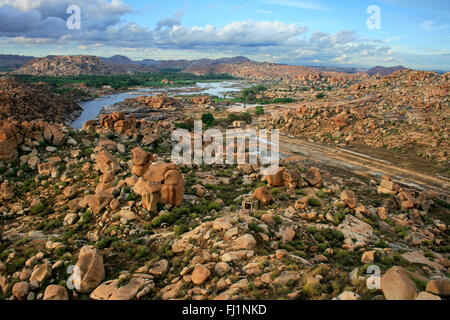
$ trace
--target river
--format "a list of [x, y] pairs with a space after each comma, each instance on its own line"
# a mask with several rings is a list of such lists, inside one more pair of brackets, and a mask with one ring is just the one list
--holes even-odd
[[237, 92], [252, 85], [252, 84], [246, 81], [222, 81], [220, 82], [198, 83], [194, 86], [161, 88], [137, 88], [127, 92], [104, 96], [87, 102], [80, 103], [80, 106], [84, 109], [80, 117], [71, 124], [74, 129], [80, 129], [85, 121], [96, 119], [103, 108], [109, 106], [122, 102], [129, 98], [135, 98], [141, 96], [151, 96], [164, 93], [169, 96], [190, 95], [206, 95], [217, 96], [220, 98], [228, 98], [228, 93]]

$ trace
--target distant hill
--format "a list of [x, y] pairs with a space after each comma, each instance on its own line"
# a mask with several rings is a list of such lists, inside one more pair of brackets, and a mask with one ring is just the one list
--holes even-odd
[[311, 67], [317, 69], [321, 71], [336, 72], [340, 72], [352, 74], [360, 73], [364, 73], [368, 71], [367, 68], [346, 67], [341, 67], [325, 66], [315, 66]]
[[64, 98], [62, 95], [52, 92], [48, 84], [43, 83], [30, 85], [24, 83], [12, 76], [0, 77], [0, 119], [4, 119], [11, 117], [17, 120], [24, 121], [22, 120], [30, 121], [38, 119], [44, 119], [48, 121], [63, 122], [69, 118], [75, 112], [79, 112], [83, 109], [71, 99]]
[[120, 55], [116, 55], [109, 58], [100, 58], [100, 60], [106, 63], [121, 64], [133, 64], [134, 62], [129, 58], [125, 56]]
[[12, 55], [8, 55], [0, 54], [0, 69], [9, 70], [14, 70], [21, 67], [22, 66], [27, 62], [32, 59], [34, 58], [30, 56]]
[[369, 69], [366, 73], [370, 75], [370, 76], [379, 74], [377, 75], [384, 76], [389, 75], [397, 71], [406, 70], [408, 69], [402, 66], [386, 67], [380, 66], [376, 66], [376, 67]]
[[[162, 60], [146, 59], [139, 61], [132, 61], [129, 59], [128, 63], [144, 66], [148, 66], [155, 67], [159, 69], [176, 69], [180, 70], [185, 69], [196, 66], [199, 67], [205, 67], [214, 65], [240, 63], [252, 61], [245, 57], [239, 56], [231, 58], [211, 59], [185, 60]], [[108, 59], [104, 61], [116, 61], [120, 60], [115, 56]], [[122, 63], [126, 61], [125, 59], [121, 59]]]
[[124, 64], [105, 62], [98, 57], [92, 56], [78, 55], [80, 56], [50, 56], [43, 58], [35, 58], [30, 60], [24, 65], [12, 73], [17, 74], [23, 74], [39, 76], [68, 76], [91, 75], [101, 75], [126, 74], [140, 72], [158, 72], [156, 68], [139, 66], [132, 64]]

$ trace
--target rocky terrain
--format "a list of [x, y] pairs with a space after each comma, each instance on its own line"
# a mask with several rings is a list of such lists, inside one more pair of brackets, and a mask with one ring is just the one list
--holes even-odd
[[[170, 162], [172, 122], [145, 120], [115, 112], [87, 123], [78, 131], [59, 125], [37, 122], [2, 121], [0, 125], [1, 215], [0, 298], [15, 300], [50, 300], [207, 299], [322, 299], [355, 300], [362, 299], [441, 300], [450, 297], [448, 227], [449, 207], [447, 195], [429, 191], [420, 192], [399, 186], [388, 177], [369, 178], [305, 160], [284, 159], [281, 168], [272, 176], [262, 176], [259, 165], [211, 166], [176, 165]], [[380, 278], [374, 278], [370, 265], [376, 265]], [[373, 280], [373, 286], [366, 285], [369, 278]]]
[[[190, 66], [188, 71], [203, 74], [215, 72], [266, 82], [234, 94], [234, 99], [220, 99], [210, 96], [142, 96], [105, 107], [98, 118], [85, 122], [81, 129], [74, 130], [63, 122], [77, 110], [69, 93], [54, 93], [46, 83], [27, 85], [12, 77], [0, 78], [0, 236], [0, 300], [262, 300], [267, 299], [316, 300], [448, 300], [450, 296], [449, 196], [445, 181], [429, 189], [403, 183], [402, 177], [383, 174], [372, 175], [352, 169], [352, 162], [318, 161], [313, 149], [329, 146], [362, 153], [368, 163], [375, 154], [384, 163], [448, 177], [449, 145], [449, 74], [404, 70], [382, 77], [360, 73], [348, 74], [310, 68], [250, 62], [236, 60], [206, 66]], [[176, 127], [189, 128], [195, 120], [201, 119], [206, 127], [224, 130], [230, 127], [280, 129], [284, 134], [281, 141], [283, 156], [278, 170], [272, 175], [262, 175], [262, 165], [194, 165], [173, 163], [171, 156], [173, 145], [172, 134]], [[32, 61], [21, 69], [41, 75], [106, 74], [112, 72], [107, 63], [91, 57], [51, 57]], [[129, 61], [116, 56], [113, 63], [127, 68]], [[306, 152], [295, 153], [294, 147], [306, 140]], [[83, 89], [81, 84], [68, 84], [64, 89]], [[251, 102], [263, 101], [264, 107]]]
[[94, 56], [49, 56], [44, 58], [34, 58], [18, 69], [13, 72], [16, 74], [22, 74], [40, 76], [69, 76], [92, 75], [101, 75], [124, 74], [140, 72], [158, 72], [156, 68], [139, 66], [131, 64], [106, 63]]
[[50, 87], [44, 83], [32, 85], [28, 85], [11, 76], [0, 77], [0, 119], [12, 118], [18, 120], [24, 120], [29, 121], [43, 119], [54, 122], [64, 122], [68, 121], [69, 123], [78, 117], [82, 110], [80, 106], [75, 101], [81, 96], [70, 94], [71, 90], [64, 94], [59, 94], [51, 91]]
[[449, 110], [449, 74], [439, 75], [437, 73], [407, 70], [397, 72], [391, 75], [379, 79], [371, 78], [366, 81], [341, 89], [327, 92], [319, 100], [314, 97], [306, 103], [300, 103], [286, 112], [272, 118], [267, 121], [266, 125], [273, 126], [298, 137], [304, 137], [322, 143], [330, 143], [342, 146], [365, 146], [373, 150], [380, 149], [388, 150], [396, 153], [429, 160], [440, 167], [443, 174], [447, 174], [450, 148], [448, 120]]

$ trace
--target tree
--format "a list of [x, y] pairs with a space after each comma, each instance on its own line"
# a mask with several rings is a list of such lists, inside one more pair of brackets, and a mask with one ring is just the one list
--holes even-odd
[[205, 113], [207, 114], [203, 114], [201, 118], [203, 124], [207, 126], [208, 127], [212, 126], [215, 121], [215, 120], [214, 116], [210, 113]]

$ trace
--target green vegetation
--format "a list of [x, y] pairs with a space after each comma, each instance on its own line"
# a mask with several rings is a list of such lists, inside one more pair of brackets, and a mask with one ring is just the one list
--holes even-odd
[[260, 115], [264, 115], [265, 113], [264, 108], [263, 106], [260, 106], [256, 107], [255, 111], [255, 115], [260, 116]]
[[[84, 84], [88, 87], [92, 87], [99, 88], [103, 86], [110, 86], [114, 89], [121, 90], [136, 86], [157, 87], [194, 85], [197, 82], [215, 80], [227, 80], [234, 79], [234, 77], [223, 74], [210, 74], [199, 76], [192, 74], [180, 73], [173, 71], [166, 71], [168, 72], [150, 73], [141, 73], [133, 75], [111, 75], [99, 76], [95, 75], [77, 76], [58, 77], [44, 76], [18, 75], [15, 77], [26, 83], [31, 83], [44, 82], [48, 83], [56, 90], [65, 90], [64, 86], [72, 84]], [[169, 84], [163, 84], [161, 80], [168, 79]]]
[[215, 123], [215, 119], [213, 115], [210, 113], [204, 113], [201, 118], [202, 122], [206, 127], [210, 127]]
[[259, 98], [256, 96], [263, 94], [268, 89], [262, 85], [258, 85], [253, 87], [242, 90], [240, 97], [234, 99], [234, 101], [243, 103], [256, 104], [256, 103], [262, 105], [280, 103], [278, 104], [287, 103], [292, 103], [297, 101], [291, 98], [278, 98], [271, 100], [266, 99], [268, 98]]
[[236, 113], [238, 114], [232, 113], [228, 114], [226, 122], [230, 124], [234, 122], [235, 121], [244, 121], [249, 124], [252, 122], [252, 116], [249, 112], [246, 112], [242, 113]]

